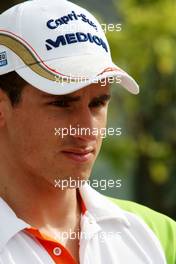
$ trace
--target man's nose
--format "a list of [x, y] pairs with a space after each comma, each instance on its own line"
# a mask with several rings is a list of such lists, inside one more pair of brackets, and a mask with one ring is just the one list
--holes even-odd
[[97, 118], [93, 115], [88, 107], [83, 107], [85, 108], [81, 108], [79, 112], [78, 112], [73, 124], [71, 125], [76, 129], [76, 133], [73, 135], [76, 139], [77, 138], [84, 140], [96, 140], [98, 136], [98, 133], [95, 132], [98, 131], [98, 122]]

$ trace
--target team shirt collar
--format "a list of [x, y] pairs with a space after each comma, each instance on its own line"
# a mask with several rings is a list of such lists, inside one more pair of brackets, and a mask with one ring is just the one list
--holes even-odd
[[[122, 209], [112, 203], [106, 198], [101, 194], [96, 191], [86, 183], [79, 188], [79, 193], [82, 200], [81, 203], [82, 212], [82, 216], [86, 215], [87, 216], [98, 224], [102, 221], [107, 220], [114, 219], [128, 227], [130, 226], [130, 224]], [[0, 196], [0, 235], [1, 233], [0, 240], [0, 251], [4, 247], [13, 236], [24, 229], [32, 227], [21, 219], [17, 217], [15, 213], [4, 200]]]
[[80, 194], [85, 205], [87, 211], [95, 218], [96, 222], [98, 222], [110, 219], [115, 219], [128, 227], [130, 226], [130, 224], [124, 212], [121, 208], [109, 201], [107, 197], [104, 196], [91, 187], [89, 184], [86, 183], [79, 188]]
[[0, 196], [0, 250], [4, 247], [9, 240], [17, 233], [23, 229], [30, 226], [26, 223], [26, 222], [19, 218], [18, 218], [14, 212], [2, 198]]

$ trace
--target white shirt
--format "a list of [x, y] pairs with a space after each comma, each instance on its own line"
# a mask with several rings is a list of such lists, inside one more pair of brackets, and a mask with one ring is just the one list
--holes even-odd
[[[138, 217], [134, 214], [123, 210], [108, 200], [107, 198], [96, 191], [87, 184], [86, 184], [79, 189], [82, 198], [87, 210], [85, 214], [81, 216], [81, 229], [82, 235], [80, 239], [80, 250], [79, 254], [80, 258], [80, 264], [136, 264], [166, 264], [166, 260], [159, 241], [150, 228]], [[36, 240], [25, 233], [23, 229], [31, 226], [19, 218], [18, 218], [12, 210], [4, 200], [0, 197], [0, 264], [54, 264], [54, 261], [42, 245]], [[57, 254], [57, 250], [53, 249], [56, 254]], [[58, 255], [63, 253], [59, 252]]]

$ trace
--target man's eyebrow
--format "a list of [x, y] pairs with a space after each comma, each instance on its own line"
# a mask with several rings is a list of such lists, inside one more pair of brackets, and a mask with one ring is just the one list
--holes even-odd
[[72, 102], [79, 101], [81, 98], [81, 96], [77, 96], [65, 95], [55, 95], [47, 94], [49, 95], [45, 95], [42, 97], [48, 99], [52, 100], [56, 100], [60, 101], [58, 100], [63, 100], [68, 102]]
[[[47, 99], [54, 100], [63, 100], [69, 102], [76, 102], [80, 100], [81, 98], [81, 96], [65, 95], [47, 95], [49, 94], [42, 96]], [[101, 100], [106, 101], [110, 100], [111, 96], [111, 94], [103, 94], [99, 96], [93, 97], [91, 101], [97, 100]]]
[[96, 100], [109, 101], [111, 98], [111, 94], [104, 94], [97, 97], [95, 97], [91, 100], [93, 101]]

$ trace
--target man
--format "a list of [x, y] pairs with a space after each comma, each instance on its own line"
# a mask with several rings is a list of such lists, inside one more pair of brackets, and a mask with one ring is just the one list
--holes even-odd
[[[0, 144], [1, 148], [0, 161], [0, 263], [7, 264], [82, 263], [86, 264], [133, 263], [174, 264], [176, 260], [176, 226], [174, 221], [152, 210], [136, 204], [105, 197], [94, 190], [86, 182], [90, 175], [92, 167], [98, 155], [102, 142], [102, 138], [99, 133], [78, 133], [65, 135], [69, 127], [87, 129], [91, 132], [95, 128], [99, 130], [106, 127], [108, 105], [110, 98], [110, 80], [119, 81], [122, 86], [134, 94], [138, 93], [139, 89], [137, 84], [131, 77], [112, 62], [108, 43], [99, 23], [88, 11], [66, 0], [34, 0], [17, 5], [0, 15]], [[75, 189], [71, 186], [70, 179], [76, 183]], [[63, 188], [62, 182], [67, 182], [67, 188]], [[84, 184], [79, 185], [83, 180]]]

